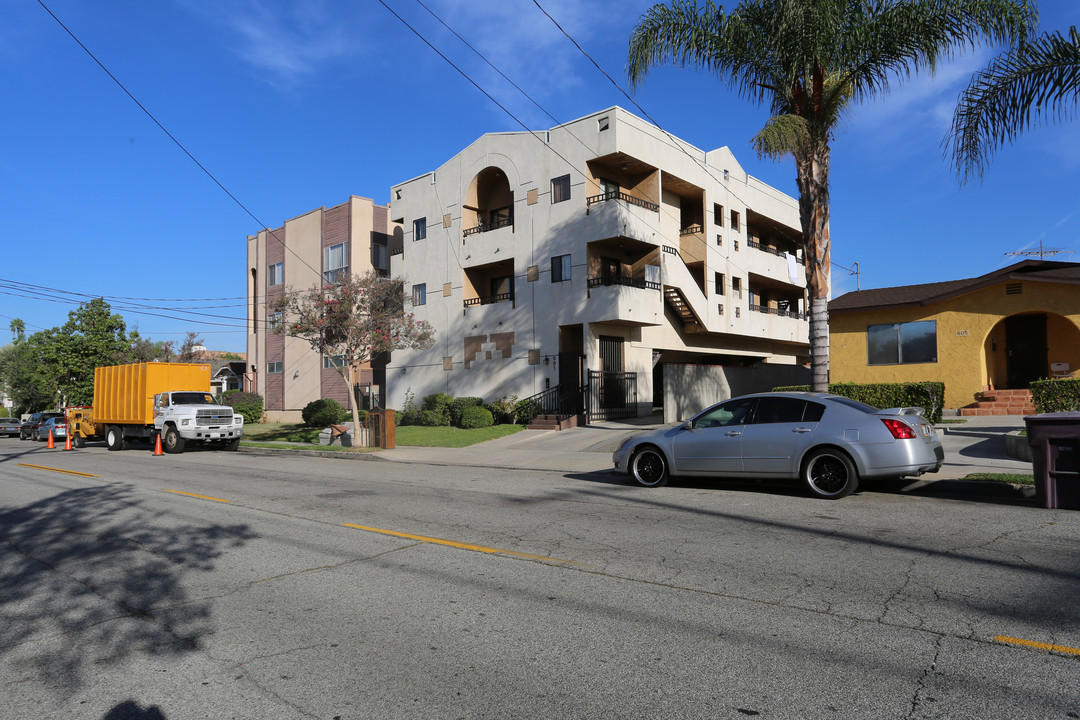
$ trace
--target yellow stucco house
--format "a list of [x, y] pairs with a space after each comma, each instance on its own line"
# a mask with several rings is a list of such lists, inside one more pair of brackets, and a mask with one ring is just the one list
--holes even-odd
[[941, 381], [945, 384], [944, 408], [962, 408], [974, 404], [984, 392], [1026, 388], [1033, 379], [1068, 375], [1080, 369], [1080, 263], [1027, 260], [977, 278], [852, 292], [830, 301], [830, 381], [873, 383], [882, 382]]

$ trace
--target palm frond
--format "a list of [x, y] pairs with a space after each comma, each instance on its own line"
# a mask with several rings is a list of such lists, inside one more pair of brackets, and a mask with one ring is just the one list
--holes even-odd
[[1071, 26], [1068, 39], [1057, 33], [1051, 33], [1016, 48], [997, 58], [986, 68], [975, 75], [960, 97], [954, 116], [950, 135], [945, 139], [960, 181], [964, 183], [974, 178], [981, 178], [994, 152], [1030, 127], [1036, 118], [1045, 118], [1055, 122], [1072, 118], [1080, 101], [1080, 33]]
[[766, 158], [777, 160], [807, 149], [811, 145], [812, 137], [810, 128], [806, 118], [791, 114], [782, 114], [770, 117], [765, 126], [756, 134], [751, 143], [760, 158]]

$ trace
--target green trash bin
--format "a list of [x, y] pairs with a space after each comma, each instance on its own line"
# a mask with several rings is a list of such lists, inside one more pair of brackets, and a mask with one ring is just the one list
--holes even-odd
[[1027, 429], [1027, 438], [1032, 450], [1032, 459], [1037, 503], [1044, 508], [1080, 509], [1080, 412], [1070, 411], [1028, 416], [1024, 418]]

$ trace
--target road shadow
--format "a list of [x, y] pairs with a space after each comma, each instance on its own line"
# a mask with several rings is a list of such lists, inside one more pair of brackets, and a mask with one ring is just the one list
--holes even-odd
[[143, 507], [129, 487], [107, 486], [64, 491], [24, 506], [0, 506], [0, 658], [24, 680], [42, 683], [63, 695], [78, 691], [91, 677], [133, 652], [159, 656], [181, 654], [198, 649], [200, 637], [210, 631], [209, 602], [190, 597], [185, 589], [185, 576], [212, 571], [215, 562], [228, 548], [240, 546], [256, 536], [247, 525], [220, 525], [178, 517]]

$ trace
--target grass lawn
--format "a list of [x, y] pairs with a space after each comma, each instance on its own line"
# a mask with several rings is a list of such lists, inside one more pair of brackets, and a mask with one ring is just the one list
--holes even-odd
[[[467, 430], [453, 427], [400, 426], [395, 428], [395, 440], [397, 445], [406, 446], [440, 447], [463, 447], [516, 433], [524, 429], [523, 425], [497, 425], [492, 427]], [[309, 443], [317, 445], [321, 428], [312, 428], [303, 424], [283, 423], [245, 424], [244, 431], [244, 445], [249, 446], [295, 449], [295, 446], [283, 445], [279, 443]], [[342, 448], [336, 446], [320, 446], [320, 449], [337, 450]]]
[[1034, 485], [1034, 476], [1030, 474], [1004, 473], [973, 473], [964, 477], [965, 480], [972, 480], [997, 482], [1026, 485]]
[[489, 440], [514, 434], [524, 429], [524, 425], [513, 425], [503, 424], [485, 428], [465, 429], [443, 426], [438, 427], [400, 426], [395, 428], [395, 436], [396, 444], [402, 446], [447, 447], [464, 447]]

